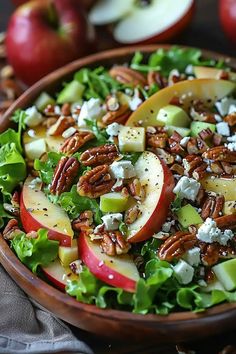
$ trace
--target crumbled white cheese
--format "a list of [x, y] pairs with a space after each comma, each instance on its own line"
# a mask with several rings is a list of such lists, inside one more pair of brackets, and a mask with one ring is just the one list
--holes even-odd
[[117, 179], [128, 179], [136, 176], [136, 172], [133, 165], [132, 165], [131, 161], [126, 160], [122, 160], [120, 161], [116, 161], [112, 163], [109, 167], [110, 172], [112, 176], [113, 177]]
[[118, 136], [119, 132], [120, 134], [120, 130], [122, 126], [122, 125], [115, 122], [107, 126], [106, 131], [109, 136]]
[[188, 137], [187, 135], [186, 137], [184, 137], [180, 140], [180, 144], [182, 147], [186, 147], [188, 142], [190, 139], [189, 135]]
[[129, 101], [129, 106], [132, 111], [136, 111], [138, 107], [142, 104], [143, 101], [142, 100], [139, 96], [136, 95], [132, 97]]
[[175, 161], [178, 163], [181, 163], [182, 161], [182, 157], [180, 155], [176, 155], [175, 157]]
[[187, 284], [191, 282], [193, 278], [194, 272], [194, 268], [182, 259], [178, 261], [178, 263], [173, 267], [174, 273], [174, 274], [176, 278], [180, 284]]
[[62, 134], [62, 137], [66, 139], [70, 137], [76, 132], [76, 128], [72, 127], [69, 127], [69, 128], [65, 130]]
[[215, 105], [219, 113], [223, 116], [227, 114], [228, 114], [230, 106], [236, 104], [236, 100], [232, 98], [229, 98], [225, 97], [221, 100], [216, 102]]
[[171, 226], [175, 224], [175, 220], [171, 220], [173, 221], [165, 222], [162, 226], [162, 231], [166, 233], [168, 233], [170, 231], [171, 227]]
[[61, 115], [61, 109], [59, 105], [55, 105], [54, 108], [54, 113], [57, 115]]
[[37, 110], [36, 106], [34, 106], [27, 108], [25, 111], [26, 115], [25, 120], [25, 124], [29, 126], [30, 127], [35, 127], [39, 125], [44, 119], [41, 113]]
[[236, 104], [231, 104], [228, 111], [228, 114], [231, 114], [236, 112]]
[[198, 182], [194, 179], [184, 176], [182, 176], [173, 190], [174, 193], [179, 195], [180, 198], [185, 198], [189, 200], [195, 201], [197, 195], [200, 188], [200, 183]]
[[207, 218], [203, 224], [202, 224], [198, 230], [197, 235], [196, 235], [199, 240], [204, 242], [209, 243], [217, 242], [222, 245], [226, 245], [228, 241], [232, 239], [234, 237], [234, 233], [230, 230], [226, 229], [227, 230], [222, 231], [218, 228], [216, 223], [213, 219], [209, 218]]
[[227, 141], [231, 142], [235, 142], [236, 144], [236, 132], [235, 134], [227, 138]]
[[193, 247], [195, 248], [190, 249], [184, 254], [183, 258], [186, 262], [192, 266], [198, 266], [200, 262], [200, 248], [198, 247]]
[[215, 114], [214, 117], [216, 121], [217, 122], [221, 122], [222, 121], [222, 117], [218, 114]]
[[112, 214], [107, 214], [102, 217], [103, 222], [105, 227], [105, 230], [117, 230], [119, 227], [120, 222], [122, 221], [123, 215], [120, 213], [116, 213]]
[[114, 191], [122, 187], [123, 185], [123, 179], [118, 178], [112, 188], [112, 191]]
[[170, 71], [168, 78], [168, 84], [171, 85], [175, 83], [173, 80], [173, 77], [180, 77], [180, 72], [176, 69], [174, 69]]
[[81, 110], [78, 117], [78, 126], [81, 127], [86, 127], [87, 125], [86, 120], [97, 120], [101, 115], [103, 111], [100, 101], [98, 98], [92, 98], [88, 101], [84, 102], [81, 108]]
[[35, 190], [38, 185], [42, 183], [42, 181], [39, 177], [35, 177], [37, 178], [32, 179], [28, 186], [30, 188], [34, 190]]
[[187, 65], [185, 69], [185, 73], [188, 75], [192, 75], [193, 73], [193, 65], [189, 64], [190, 65]]
[[227, 146], [230, 151], [236, 151], [236, 142], [231, 142], [233, 143], [228, 143]]
[[223, 136], [230, 136], [230, 130], [229, 126], [227, 122], [220, 122], [216, 124], [217, 133]]

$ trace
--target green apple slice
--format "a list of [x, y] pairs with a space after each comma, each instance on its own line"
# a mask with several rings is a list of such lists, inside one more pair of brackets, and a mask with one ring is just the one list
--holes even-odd
[[38, 98], [37, 98], [35, 102], [35, 106], [37, 107], [38, 111], [42, 111], [41, 112], [49, 105], [53, 105], [55, 104], [55, 100], [47, 93], [46, 92], [42, 92]]
[[167, 105], [160, 109], [157, 115], [157, 124], [161, 126], [168, 125], [172, 125], [181, 127], [185, 127], [185, 128], [189, 126], [191, 121], [189, 117], [185, 111], [180, 107], [173, 105]]
[[190, 136], [190, 132], [191, 132], [189, 128], [180, 127], [176, 126], [172, 126], [173, 125], [165, 127], [167, 128], [168, 135], [171, 136], [174, 132], [175, 131], [181, 135], [183, 137], [185, 137]]
[[61, 262], [62, 266], [67, 267], [71, 264], [69, 263], [71, 263], [79, 258], [78, 254], [78, 250], [77, 239], [73, 239], [72, 242], [71, 247], [59, 246], [58, 255], [59, 258]]
[[82, 100], [82, 96], [85, 89], [85, 88], [86, 87], [76, 80], [73, 80], [65, 86], [63, 90], [59, 93], [57, 100], [57, 103], [61, 104], [66, 103], [74, 103], [79, 102]]
[[191, 225], [195, 225], [203, 223], [203, 220], [199, 214], [193, 206], [189, 204], [187, 204], [179, 209], [176, 213], [179, 223], [181, 224], [183, 228], [186, 228]]
[[107, 213], [105, 212], [110, 212], [114, 213], [121, 212], [125, 211], [127, 207], [128, 198], [129, 197], [122, 194], [123, 193], [115, 192], [111, 192], [105, 194], [100, 197], [100, 208], [102, 212]]
[[197, 121], [193, 121], [191, 124], [190, 128], [191, 130], [191, 135], [195, 137], [203, 130], [208, 128], [214, 133], [216, 129], [216, 125], [211, 123]]
[[225, 289], [229, 291], [234, 290], [236, 287], [236, 259], [231, 259], [216, 265], [212, 267], [212, 269], [218, 279]]
[[121, 152], [143, 152], [145, 149], [145, 128], [141, 127], [132, 127], [123, 126], [120, 130], [119, 134], [118, 134], [119, 148]]

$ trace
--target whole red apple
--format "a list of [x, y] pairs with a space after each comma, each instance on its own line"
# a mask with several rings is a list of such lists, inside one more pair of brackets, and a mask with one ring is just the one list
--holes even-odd
[[94, 43], [94, 30], [88, 22], [82, 8], [77, 0], [37, 0], [28, 2], [17, 8], [10, 19], [7, 31], [6, 44], [8, 58], [10, 63], [13, 67], [17, 76], [29, 86], [50, 72], [62, 66], [67, 63], [80, 57], [86, 54], [91, 50]]
[[234, 0], [220, 0], [219, 3], [219, 13], [221, 24], [223, 28], [225, 33], [232, 42], [236, 44], [236, 1]]

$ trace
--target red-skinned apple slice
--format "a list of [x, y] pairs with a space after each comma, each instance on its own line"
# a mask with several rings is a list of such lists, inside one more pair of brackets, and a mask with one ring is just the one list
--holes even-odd
[[159, 91], [148, 99], [142, 104], [138, 108], [129, 118], [125, 125], [132, 126], [137, 126], [141, 121], [143, 126], [149, 126], [157, 124], [156, 118], [158, 113], [161, 108], [169, 104], [173, 99], [177, 98], [181, 99], [184, 108], [188, 108], [191, 104], [191, 100], [198, 99], [211, 106], [217, 101], [230, 94], [235, 90], [236, 84], [230, 81], [213, 79], [196, 79], [190, 80], [182, 81]]
[[194, 0], [176, 0], [174, 4], [175, 11], [171, 10], [173, 6], [173, 0], [140, 0], [136, 1], [126, 0], [113, 1], [109, 0], [102, 0], [95, 5], [90, 13], [90, 21], [96, 25], [104, 25], [119, 20], [118, 24], [114, 27], [113, 32], [114, 37], [118, 42], [126, 44], [135, 43], [147, 43], [159, 41], [166, 41], [184, 29], [191, 19], [193, 14], [194, 6]]
[[31, 184], [33, 179], [32, 177], [28, 177], [25, 182], [22, 190], [20, 202], [20, 214], [21, 220], [23, 227], [26, 232], [36, 231], [41, 228], [44, 228], [48, 230], [48, 235], [49, 239], [59, 241], [61, 246], [66, 246], [70, 247], [72, 242], [73, 235], [73, 231], [71, 227], [71, 223], [69, 218], [65, 212], [58, 206], [50, 202], [43, 192], [40, 189], [39, 184], [32, 188]]
[[129, 292], [134, 292], [139, 276], [138, 271], [134, 263], [132, 258], [128, 255], [123, 255], [111, 257], [107, 255], [102, 251], [97, 242], [91, 241], [89, 235], [88, 237], [85, 233], [81, 233], [78, 239], [78, 243], [79, 253], [80, 258], [93, 274], [99, 279], [112, 286], [121, 288]]
[[207, 79], [205, 78], [212, 79], [220, 79], [226, 77], [228, 80], [236, 82], [236, 73], [234, 72], [230, 72], [215, 68], [203, 66], [194, 66], [193, 69], [193, 71], [197, 79]]
[[64, 290], [68, 280], [76, 280], [78, 277], [78, 275], [74, 274], [69, 267], [63, 267], [58, 259], [49, 264], [47, 267], [42, 267], [42, 270], [50, 282], [51, 282], [58, 288], [62, 290]]
[[175, 185], [173, 175], [165, 163], [157, 156], [151, 152], [145, 151], [139, 158], [135, 165], [136, 172], [141, 184], [146, 186], [146, 196], [143, 202], [139, 206], [141, 214], [135, 222], [128, 226], [130, 234], [128, 241], [133, 243], [143, 241], [151, 237], [155, 232], [159, 231], [162, 225], [166, 220], [170, 205], [174, 198], [173, 189]]

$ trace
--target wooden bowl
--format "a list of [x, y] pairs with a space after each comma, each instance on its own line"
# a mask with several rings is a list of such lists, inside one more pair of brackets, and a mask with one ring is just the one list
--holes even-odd
[[[0, 236], [0, 261], [6, 270], [21, 288], [30, 296], [54, 314], [64, 320], [82, 329], [101, 335], [124, 340], [129, 340], [144, 341], [151, 340], [158, 343], [184, 341], [200, 337], [209, 336], [232, 328], [236, 322], [236, 303], [219, 305], [202, 313], [182, 312], [171, 314], [167, 316], [149, 315], [138, 315], [127, 312], [114, 310], [100, 309], [92, 305], [83, 304], [78, 302], [67, 294], [63, 293], [49, 285], [33, 274], [21, 263], [12, 251], [4, 239]], [[5, 130], [9, 125], [9, 118], [17, 108], [25, 108], [30, 105], [34, 101], [41, 91], [45, 90], [52, 93], [59, 88], [62, 82], [71, 79], [74, 72], [84, 66], [96, 66], [101, 65], [110, 66], [116, 63], [124, 63], [130, 60], [135, 51], [139, 50], [147, 55], [160, 47], [168, 49], [170, 47], [166, 45], [159, 46], [151, 45], [117, 49], [104, 52], [87, 57], [74, 62], [52, 73], [41, 80], [25, 92], [10, 108], [0, 120], [0, 131]], [[205, 57], [214, 59], [227, 58], [214, 52], [203, 51]], [[236, 60], [229, 57], [229, 65], [236, 70]]]

